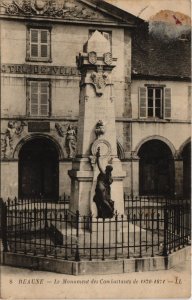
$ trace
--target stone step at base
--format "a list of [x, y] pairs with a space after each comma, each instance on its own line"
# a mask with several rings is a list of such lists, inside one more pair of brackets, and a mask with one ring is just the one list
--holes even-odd
[[[61, 229], [61, 232], [63, 236], [63, 240], [65, 244], [66, 242], [66, 235], [67, 237], [67, 243], [76, 243], [78, 239], [79, 244], [88, 243], [90, 243], [90, 239], [91, 239], [91, 243], [107, 244], [112, 243], [122, 243], [122, 240], [127, 243], [132, 241], [135, 240], [139, 241], [141, 238], [141, 240], [145, 240], [146, 232], [144, 229], [134, 226], [132, 225], [134, 224], [129, 224], [129, 229], [125, 227], [121, 228], [118, 230], [105, 229], [101, 231], [94, 231], [90, 232], [89, 230], [84, 230], [80, 229], [78, 234], [78, 238], [77, 239], [76, 233], [76, 229], [72, 228], [73, 229], [68, 228], [67, 230], [65, 229]], [[148, 237], [149, 239], [149, 235], [148, 233]]]

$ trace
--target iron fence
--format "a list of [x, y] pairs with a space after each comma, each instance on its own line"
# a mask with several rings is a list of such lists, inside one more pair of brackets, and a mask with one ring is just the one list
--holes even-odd
[[136, 197], [136, 198], [126, 196], [125, 199], [127, 202], [125, 215], [120, 215], [116, 212], [113, 218], [109, 219], [98, 218], [91, 214], [87, 216], [81, 216], [79, 211], [71, 212], [66, 205], [66, 201], [61, 201], [53, 203], [43, 202], [42, 199], [29, 199], [1, 201], [2, 217], [2, 234], [3, 248], [4, 252], [24, 253], [26, 255], [50, 257], [76, 261], [83, 260], [113, 259], [150, 256], [161, 255], [166, 256], [190, 243], [190, 203], [187, 201], [179, 201], [175, 202], [165, 199], [152, 199]]

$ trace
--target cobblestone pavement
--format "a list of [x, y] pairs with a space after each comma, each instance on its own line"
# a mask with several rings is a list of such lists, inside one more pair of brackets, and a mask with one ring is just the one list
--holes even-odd
[[6, 266], [1, 266], [1, 298], [5, 299], [9, 298], [14, 299], [124, 299], [153, 298], [189, 298], [191, 294], [191, 286], [190, 282], [191, 264], [189, 258], [188, 260], [167, 271], [145, 272], [138, 272], [126, 274], [100, 275], [92, 275], [76, 276], [46, 272], [15, 268]]

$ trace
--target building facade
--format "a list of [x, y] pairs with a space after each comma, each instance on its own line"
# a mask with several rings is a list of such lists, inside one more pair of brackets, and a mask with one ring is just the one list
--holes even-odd
[[[116, 115], [117, 151], [125, 172], [124, 187], [125, 192], [136, 195], [169, 195], [190, 196], [190, 100], [191, 96], [190, 71], [190, 41], [179, 41], [176, 54], [174, 46], [167, 45], [169, 55], [165, 55], [166, 50], [160, 41], [150, 37], [142, 20], [111, 5], [102, 1], [90, 0], [68, 1], [12, 0], [4, 2], [1, 8], [1, 198], [16, 197], [28, 198], [41, 196], [46, 199], [56, 199], [64, 194], [70, 195], [71, 184], [68, 172], [72, 166], [72, 161], [76, 154], [79, 107], [79, 92], [80, 76], [75, 59], [83, 50], [83, 46], [97, 29], [110, 42], [112, 55], [117, 58], [117, 65], [113, 71], [114, 96]], [[172, 66], [176, 61], [177, 67], [167, 67], [168, 61]], [[177, 55], [173, 63], [168, 60]], [[159, 44], [161, 44], [161, 53], [159, 53]], [[186, 53], [181, 54], [185, 49]]]

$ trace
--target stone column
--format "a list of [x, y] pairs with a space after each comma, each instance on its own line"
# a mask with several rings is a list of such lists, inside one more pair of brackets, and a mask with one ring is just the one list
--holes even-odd
[[115, 208], [120, 214], [124, 213], [123, 184], [123, 179], [125, 175], [122, 169], [121, 161], [117, 158], [117, 145], [115, 119], [114, 99], [113, 94], [112, 71], [116, 64], [117, 59], [113, 58], [110, 52], [110, 42], [100, 33], [97, 30], [90, 38], [84, 46], [84, 52], [79, 54], [77, 60], [79, 69], [81, 73], [80, 92], [80, 101], [77, 144], [77, 154], [72, 164], [72, 168], [69, 172], [71, 179], [71, 199], [70, 208], [72, 211], [79, 210], [81, 215], [85, 215], [96, 210], [93, 200], [97, 178], [99, 172], [95, 160], [98, 147], [100, 148], [102, 166], [104, 170], [107, 164], [111, 164], [113, 168], [112, 177], [113, 175], [113, 182], [111, 186], [111, 197], [115, 202]]
[[178, 197], [179, 197], [183, 195], [183, 161], [182, 157], [178, 154], [176, 152], [176, 154], [174, 158], [175, 175], [175, 196]]

